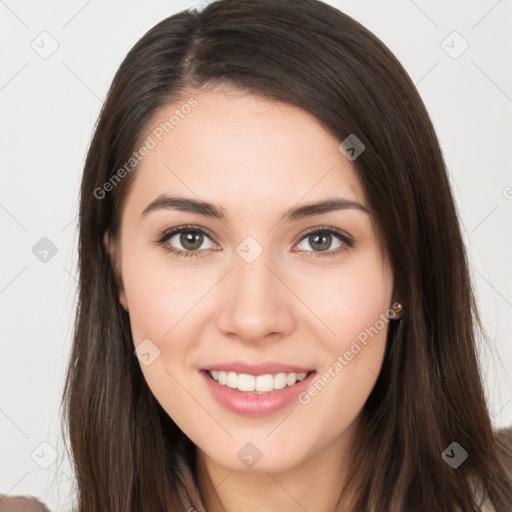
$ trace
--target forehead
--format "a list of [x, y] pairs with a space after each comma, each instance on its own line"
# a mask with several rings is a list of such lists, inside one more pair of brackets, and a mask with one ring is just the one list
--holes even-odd
[[256, 208], [280, 204], [289, 206], [303, 199], [308, 201], [328, 195], [338, 194], [345, 199], [364, 203], [364, 195], [351, 164], [338, 149], [339, 141], [328, 132], [315, 117], [298, 107], [265, 99], [249, 93], [228, 90], [213, 92], [194, 92], [177, 102], [161, 108], [150, 122], [143, 137], [150, 149], [140, 162], [126, 202], [133, 208], [141, 212], [149, 201], [162, 194], [179, 193], [221, 203], [227, 211]]

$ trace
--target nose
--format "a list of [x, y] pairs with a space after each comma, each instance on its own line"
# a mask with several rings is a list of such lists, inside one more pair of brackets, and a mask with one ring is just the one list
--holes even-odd
[[295, 319], [293, 313], [293, 307], [297, 308], [297, 299], [279, 274], [279, 270], [272, 268], [265, 252], [255, 261], [249, 264], [235, 254], [233, 268], [224, 281], [222, 311], [218, 318], [218, 327], [223, 334], [248, 343], [255, 343], [270, 339], [284, 337], [292, 332], [295, 325]]

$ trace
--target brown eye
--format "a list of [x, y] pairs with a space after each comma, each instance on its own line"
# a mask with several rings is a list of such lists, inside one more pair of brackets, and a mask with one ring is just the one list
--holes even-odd
[[185, 231], [180, 234], [180, 242], [184, 249], [192, 251], [196, 250], [200, 248], [203, 242], [204, 236], [202, 233], [194, 231]]
[[[310, 253], [310, 256], [332, 256], [342, 251], [345, 251], [354, 246], [354, 242], [349, 236], [333, 228], [328, 227], [317, 229], [304, 235], [299, 244], [299, 249], [303, 250]], [[308, 250], [307, 246], [312, 249], [313, 250]]]
[[325, 251], [323, 250], [328, 250], [332, 242], [332, 235], [328, 234], [315, 234], [308, 237], [308, 241], [311, 247], [312, 247], [316, 250]]
[[182, 226], [177, 228], [173, 228], [164, 232], [156, 242], [157, 244], [162, 246], [167, 250], [181, 256], [197, 256], [204, 250], [215, 248], [215, 245], [212, 240], [212, 236], [208, 232], [202, 228], [193, 226]]

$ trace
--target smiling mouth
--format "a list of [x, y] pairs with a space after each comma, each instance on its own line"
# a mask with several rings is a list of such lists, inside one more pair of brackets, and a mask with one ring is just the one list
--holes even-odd
[[292, 386], [299, 382], [303, 381], [309, 374], [314, 373], [314, 371], [298, 373], [288, 373], [282, 372], [255, 376], [253, 375], [228, 371], [213, 371], [207, 370], [206, 372], [211, 379], [222, 385], [244, 393], [261, 394], [265, 394]]

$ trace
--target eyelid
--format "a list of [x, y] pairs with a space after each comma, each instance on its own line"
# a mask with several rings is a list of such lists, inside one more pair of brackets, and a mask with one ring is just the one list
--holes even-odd
[[304, 251], [306, 256], [304, 256], [309, 258], [324, 257], [333, 257], [339, 254], [355, 247], [356, 243], [353, 237], [344, 231], [340, 229], [329, 226], [317, 226], [304, 231], [295, 243], [294, 246], [307, 239], [311, 234], [320, 233], [320, 234], [327, 233], [339, 239], [342, 244], [336, 248], [325, 251]]
[[210, 238], [216, 243], [216, 238], [214, 234], [208, 229], [198, 225], [192, 225], [183, 225], [174, 227], [164, 231], [155, 242], [159, 243], [163, 243], [169, 239], [172, 236], [183, 231], [197, 231], [202, 233], [206, 235]]
[[348, 242], [354, 243], [353, 238], [347, 233], [340, 229], [329, 226], [315, 226], [317, 227], [310, 228], [301, 234], [298, 240], [299, 241], [303, 240], [304, 238], [312, 233], [321, 232], [327, 232], [335, 235], [339, 237], [344, 239]]

